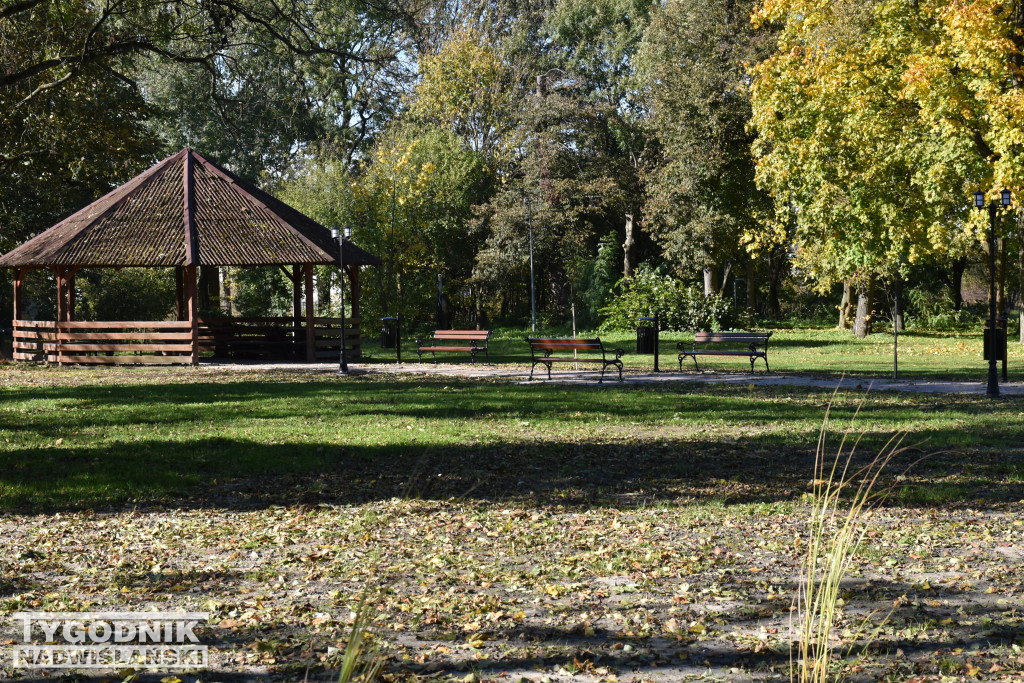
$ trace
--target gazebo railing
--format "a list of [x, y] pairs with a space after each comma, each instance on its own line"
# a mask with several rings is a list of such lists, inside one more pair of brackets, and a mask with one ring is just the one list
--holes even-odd
[[[67, 322], [14, 320], [13, 325], [13, 360], [76, 364], [190, 364], [192, 359], [192, 329], [189, 321]], [[199, 318], [198, 323], [198, 352], [204, 357], [235, 359], [307, 360], [307, 340], [305, 319], [297, 323], [292, 317], [241, 317], [237, 318]], [[320, 362], [336, 360], [339, 355], [341, 334], [339, 318], [314, 318], [314, 358]], [[346, 319], [346, 339], [349, 358], [357, 358], [361, 352], [359, 319]]]
[[13, 324], [13, 359], [23, 361], [47, 361], [45, 345], [56, 341], [56, 321], [30, 321], [14, 319]]
[[[316, 361], [337, 361], [340, 354], [341, 324], [340, 318], [315, 318], [316, 356]], [[345, 339], [348, 359], [352, 359], [361, 357], [361, 340], [360, 319], [346, 317]]]
[[187, 322], [125, 321], [107, 322], [67, 322], [14, 320], [14, 359], [79, 364], [187, 364], [191, 362], [191, 325]]
[[[225, 318], [199, 318], [199, 333], [200, 351], [215, 358], [256, 359], [292, 358], [296, 360], [306, 360], [306, 322], [303, 318], [297, 323], [292, 317], [225, 317]], [[320, 361], [333, 360], [339, 356], [340, 318], [319, 318], [314, 318], [315, 359]], [[361, 351], [358, 319], [346, 319], [346, 337], [350, 354], [358, 355]]]
[[279, 317], [219, 317], [215, 318], [199, 318], [198, 327], [200, 352], [218, 358], [246, 359], [263, 358], [300, 358], [304, 352], [305, 337], [303, 325], [297, 324], [293, 318]]

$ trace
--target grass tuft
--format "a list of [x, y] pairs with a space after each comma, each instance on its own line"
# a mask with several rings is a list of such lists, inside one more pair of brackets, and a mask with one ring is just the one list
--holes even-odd
[[[827, 457], [827, 437], [829, 432], [830, 404], [820, 431], [816, 454], [808, 523], [806, 552], [800, 584], [796, 595], [797, 635], [796, 652], [791, 652], [791, 679], [806, 683], [824, 683], [842, 680], [843, 674], [835, 663], [837, 648], [833, 646], [833, 632], [843, 604], [841, 585], [867, 533], [870, 513], [889, 493], [889, 488], [877, 489], [882, 471], [902, 451], [906, 432], [897, 432], [866, 465], [857, 468], [854, 459], [860, 436], [848, 448], [856, 413], [844, 433], [834, 457]], [[852, 640], [862, 636], [868, 623], [866, 618]]]

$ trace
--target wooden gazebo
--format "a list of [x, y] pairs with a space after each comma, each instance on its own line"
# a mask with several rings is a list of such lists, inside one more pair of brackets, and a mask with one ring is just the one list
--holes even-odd
[[[339, 263], [339, 246], [327, 228], [187, 148], [169, 158], [0, 258], [0, 267], [14, 269], [14, 359], [60, 363], [147, 364], [183, 363], [197, 365], [202, 355], [233, 358], [300, 359], [336, 358], [342, 341], [357, 356], [359, 352], [359, 271], [363, 265], [379, 265], [381, 260], [347, 241], [343, 260], [351, 289], [352, 314], [341, 331], [339, 319], [315, 317], [313, 301], [313, 265]], [[75, 274], [81, 268], [120, 268], [125, 267], [174, 267], [177, 287], [176, 321], [75, 321]], [[199, 317], [197, 268], [204, 266], [281, 266], [293, 284], [293, 313], [292, 317]], [[56, 321], [23, 321], [22, 281], [29, 269], [53, 269], [58, 287]]]

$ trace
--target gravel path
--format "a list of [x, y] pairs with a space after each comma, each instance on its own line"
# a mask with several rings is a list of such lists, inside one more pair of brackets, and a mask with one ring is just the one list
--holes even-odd
[[[734, 385], [777, 386], [793, 386], [814, 388], [831, 391], [839, 387], [862, 390], [960, 394], [984, 394], [987, 388], [983, 376], [975, 382], [931, 380], [893, 380], [877, 378], [827, 378], [775, 373], [737, 373], [664, 371], [657, 373], [626, 370], [622, 384], [677, 384], [700, 383]], [[543, 368], [538, 369], [533, 380], [529, 380], [529, 369], [523, 366], [446, 363], [361, 364], [355, 363], [350, 367], [353, 374], [385, 374], [492, 379], [501, 378], [518, 383], [595, 384], [601, 373], [590, 370], [577, 371], [565, 370], [553, 372], [549, 381]], [[202, 367], [214, 370], [235, 371], [258, 370], [293, 370], [297, 372], [318, 374], [337, 371], [336, 364], [278, 363], [274, 364], [216, 363], [204, 363]], [[1024, 395], [1024, 383], [1010, 382], [1000, 384], [1001, 393], [1008, 395]], [[605, 385], [612, 386], [618, 384], [614, 370], [609, 370], [605, 376]]]

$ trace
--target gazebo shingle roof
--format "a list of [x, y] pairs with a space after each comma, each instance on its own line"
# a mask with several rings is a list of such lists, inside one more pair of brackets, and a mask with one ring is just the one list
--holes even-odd
[[[196, 265], [237, 266], [311, 263], [330, 264], [338, 262], [338, 245], [327, 228], [199, 155], [187, 147], [2, 257], [0, 267], [87, 266], [137, 266], [150, 267]], [[345, 244], [345, 264], [378, 265], [381, 260], [349, 242]]]

